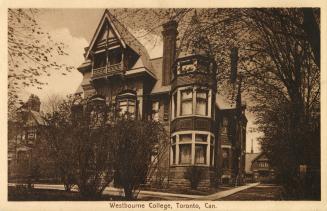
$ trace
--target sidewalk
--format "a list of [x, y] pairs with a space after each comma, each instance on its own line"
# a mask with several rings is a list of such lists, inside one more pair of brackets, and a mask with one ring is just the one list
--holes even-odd
[[197, 198], [196, 200], [209, 201], [217, 200], [228, 196], [244, 190], [254, 187], [260, 184], [261, 183], [251, 183], [246, 185], [234, 188], [224, 191], [217, 192], [217, 193], [206, 196], [202, 196]]
[[[157, 198], [163, 200], [200, 200], [202, 201], [217, 200], [233, 194], [246, 189], [257, 186], [260, 183], [253, 183], [242, 186], [223, 191], [217, 192], [217, 193], [205, 196], [196, 195], [180, 194], [169, 193], [163, 192], [147, 191], [143, 190], [139, 192], [138, 198], [142, 200], [142, 198], [150, 197]], [[64, 186], [59, 184], [34, 184], [34, 188], [39, 189], [45, 189], [64, 190]], [[108, 187], [104, 190], [103, 194], [118, 195], [122, 195], [124, 190], [116, 188], [112, 187]], [[77, 191], [77, 187], [73, 187], [71, 191]], [[13, 186], [16, 184], [12, 183], [8, 183], [9, 186]]]

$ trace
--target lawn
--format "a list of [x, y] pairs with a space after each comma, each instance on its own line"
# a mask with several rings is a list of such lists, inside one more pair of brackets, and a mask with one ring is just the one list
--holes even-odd
[[280, 186], [270, 185], [258, 185], [260, 186], [253, 187], [236, 193], [221, 199], [219, 200], [230, 201], [250, 201], [269, 200], [282, 200], [282, 190]]
[[94, 199], [86, 199], [81, 197], [78, 192], [67, 192], [63, 190], [45, 189], [32, 189], [28, 190], [27, 188], [9, 186], [8, 189], [8, 201], [88, 201], [86, 200], [95, 201], [120, 201], [124, 200], [124, 198], [120, 196], [101, 195], [101, 197]]

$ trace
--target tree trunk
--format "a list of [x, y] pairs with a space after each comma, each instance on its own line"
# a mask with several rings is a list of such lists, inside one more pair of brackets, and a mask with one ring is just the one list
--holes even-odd
[[125, 199], [129, 200], [133, 200], [134, 196], [133, 198], [133, 194], [132, 187], [129, 185], [125, 186], [124, 187]]

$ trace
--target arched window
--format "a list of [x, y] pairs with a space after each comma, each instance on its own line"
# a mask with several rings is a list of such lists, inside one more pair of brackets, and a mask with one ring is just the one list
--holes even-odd
[[136, 92], [132, 90], [126, 90], [122, 92], [116, 97], [116, 99], [117, 109], [120, 117], [126, 117], [135, 118], [136, 116], [137, 101]]
[[95, 95], [88, 100], [87, 105], [87, 111], [89, 119], [89, 126], [92, 128], [97, 128], [104, 124], [106, 120], [106, 103], [105, 98], [99, 95]]

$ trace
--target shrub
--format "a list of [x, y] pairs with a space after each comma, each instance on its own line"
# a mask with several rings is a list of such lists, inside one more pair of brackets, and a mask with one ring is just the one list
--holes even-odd
[[191, 188], [196, 190], [203, 176], [203, 173], [200, 167], [194, 166], [190, 166], [192, 167], [188, 167], [185, 173], [185, 178], [189, 180], [191, 185]]

